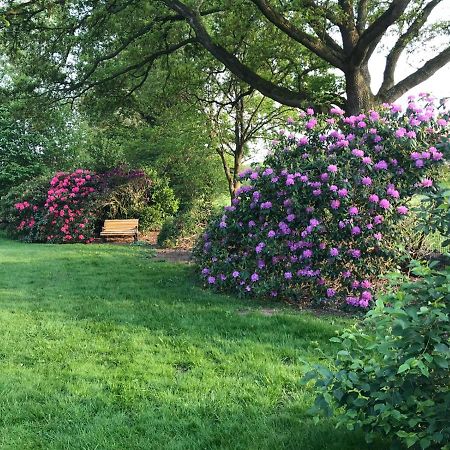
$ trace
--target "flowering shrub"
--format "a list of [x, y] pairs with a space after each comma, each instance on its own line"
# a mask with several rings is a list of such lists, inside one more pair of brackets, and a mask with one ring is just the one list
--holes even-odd
[[65, 242], [92, 242], [95, 223], [95, 217], [87, 206], [91, 197], [98, 191], [99, 177], [88, 170], [79, 169], [70, 174], [59, 172], [51, 179], [49, 188], [44, 202], [35, 199], [25, 200], [15, 203], [14, 207], [17, 212], [17, 217], [20, 221], [17, 225], [17, 233], [30, 241]]
[[392, 448], [399, 448], [398, 442], [409, 448], [437, 448], [448, 449], [450, 440], [450, 417], [448, 407], [450, 401], [449, 380], [450, 349], [449, 345], [450, 323], [450, 268], [440, 271], [414, 263], [411, 272], [419, 278], [415, 281], [402, 284], [399, 289], [395, 286], [393, 292], [380, 297], [375, 308], [368, 313], [363, 325], [347, 330], [340, 336], [331, 339], [341, 345], [336, 360], [336, 367], [332, 370], [318, 365], [305, 375], [304, 382], [314, 379], [317, 396], [312, 412], [332, 414], [332, 407], [338, 407], [338, 424], [351, 430], [361, 428], [365, 431], [369, 443], [378, 433], [394, 441]]
[[273, 143], [271, 152], [262, 166], [246, 170], [241, 176], [244, 184], [222, 215], [212, 221], [198, 243], [194, 253], [206, 283], [220, 290], [231, 290], [245, 295], [280, 296], [293, 300], [312, 298], [320, 302], [336, 302], [359, 308], [368, 308], [373, 298], [373, 281], [379, 270], [380, 259], [390, 255], [385, 245], [385, 236], [394, 232], [399, 223], [408, 213], [407, 201], [413, 194], [433, 189], [433, 177], [449, 148], [441, 138], [448, 126], [448, 115], [438, 117], [431, 102], [421, 108], [412, 99], [404, 114], [397, 105], [385, 105], [379, 110], [347, 118], [339, 108], [333, 108], [329, 117], [315, 114], [311, 109], [301, 113], [299, 121], [289, 120], [286, 128]]
[[105, 218], [124, 218], [133, 217], [142, 218], [142, 226], [152, 226], [158, 219], [161, 223], [166, 214], [176, 212], [177, 202], [170, 187], [163, 181], [153, 180], [144, 171], [118, 167], [102, 174], [96, 174], [88, 170], [79, 169], [70, 174], [59, 172], [50, 180], [40, 179], [14, 189], [0, 201], [0, 216], [12, 234], [26, 241], [33, 242], [65, 243], [74, 242], [91, 243]]

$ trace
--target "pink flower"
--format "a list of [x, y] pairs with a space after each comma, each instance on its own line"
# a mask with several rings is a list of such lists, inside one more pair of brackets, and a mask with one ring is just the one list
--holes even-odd
[[379, 206], [383, 209], [389, 209], [391, 205], [390, 206], [390, 202], [386, 199], [382, 199], [381, 201], [380, 199]]
[[332, 200], [331, 203], [331, 208], [334, 209], [338, 209], [340, 206], [340, 200], [335, 199], [337, 200]]
[[406, 215], [408, 212], [408, 208], [406, 206], [400, 205], [402, 206], [397, 207], [397, 212], [402, 215]]
[[366, 186], [368, 186], [372, 184], [372, 179], [369, 177], [364, 177], [361, 179], [361, 183]]
[[336, 173], [338, 169], [336, 165], [329, 165], [327, 168], [328, 172], [332, 173]]
[[348, 193], [347, 189], [343, 188], [338, 190], [338, 195], [341, 197], [345, 197], [349, 194]]
[[355, 216], [359, 214], [359, 211], [357, 207], [353, 206], [351, 207], [350, 207], [348, 211], [350, 216]]
[[433, 181], [430, 179], [424, 179], [420, 182], [420, 186], [425, 187], [432, 187], [433, 185]]
[[372, 203], [378, 203], [379, 199], [378, 195], [374, 194], [370, 194], [372, 195], [369, 195], [369, 201]]

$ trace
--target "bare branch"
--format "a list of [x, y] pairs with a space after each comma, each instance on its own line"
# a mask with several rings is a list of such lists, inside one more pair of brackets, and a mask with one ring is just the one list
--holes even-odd
[[381, 38], [388, 28], [398, 20], [406, 9], [411, 0], [393, 0], [388, 9], [379, 17], [364, 31], [354, 49], [351, 56], [351, 63], [355, 66], [360, 66], [364, 61], [368, 61], [376, 46], [373, 45], [374, 42], [378, 43]]
[[405, 78], [387, 91], [377, 95], [376, 99], [381, 102], [393, 102], [402, 95], [415, 86], [430, 78], [433, 74], [445, 65], [450, 62], [450, 47], [448, 47], [426, 63], [414, 73]]
[[199, 16], [190, 8], [178, 0], [163, 0], [166, 5], [173, 10], [184, 16], [196, 35], [198, 42], [217, 59], [221, 62], [236, 76], [265, 95], [281, 103], [291, 106], [300, 107], [307, 98], [305, 93], [291, 91], [291, 90], [277, 85], [263, 78], [239, 61], [235, 56], [220, 45], [213, 42], [211, 37], [206, 30], [201, 21]]
[[335, 67], [342, 69], [343, 67], [343, 56], [340, 51], [338, 44], [332, 48], [326, 45], [321, 41], [296, 27], [282, 15], [277, 12], [264, 0], [251, 0], [268, 20], [274, 25], [293, 39], [307, 48], [318, 56], [326, 61]]
[[399, 58], [406, 47], [411, 40], [418, 36], [421, 28], [424, 25], [432, 11], [442, 0], [431, 0], [425, 7], [411, 24], [405, 33], [401, 35], [387, 57], [386, 64], [384, 72], [383, 81], [378, 94], [379, 95], [393, 87], [395, 82], [394, 77], [395, 71]]

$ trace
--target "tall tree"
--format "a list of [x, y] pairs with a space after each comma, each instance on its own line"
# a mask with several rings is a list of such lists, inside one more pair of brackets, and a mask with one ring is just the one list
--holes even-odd
[[[46, 0], [9, 0], [3, 8], [5, 41], [9, 52], [29, 72], [39, 72], [56, 95], [79, 96], [94, 86], [132, 75], [135, 90], [144, 83], [156, 59], [180, 50], [200, 47], [205, 49], [240, 79], [266, 96], [285, 105], [299, 107], [311, 101], [310, 95], [295, 81], [303, 66], [300, 56], [305, 48], [325, 64], [342, 72], [345, 78], [346, 90], [345, 108], [353, 113], [381, 102], [391, 102], [416, 85], [425, 80], [450, 61], [450, 47], [446, 38], [442, 47], [410, 75], [399, 81], [394, 76], [400, 58], [407, 49], [420, 44], [422, 38], [429, 40], [438, 35], [449, 36], [448, 22], [437, 22], [431, 26], [426, 22], [435, 8], [447, 0], [395, 0], [382, 2], [371, 0], [283, 0], [278, 2], [267, 0], [212, 0], [206, 3], [202, 0], [72, 0], [68, 1]], [[370, 88], [369, 60], [387, 33], [396, 34], [396, 40], [386, 59], [383, 83], [376, 94]], [[241, 29], [250, 26], [261, 39], [251, 41], [245, 54], [235, 53], [235, 47], [243, 36]], [[291, 75], [280, 80], [272, 74], [290, 67]], [[31, 87], [38, 91], [44, 86], [38, 83]], [[115, 64], [124, 55], [123, 64]]]

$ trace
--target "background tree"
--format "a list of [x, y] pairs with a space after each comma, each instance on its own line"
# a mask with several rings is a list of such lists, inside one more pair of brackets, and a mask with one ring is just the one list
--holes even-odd
[[[305, 48], [331, 68], [337, 68], [345, 77], [346, 100], [341, 98], [348, 112], [354, 113], [385, 101], [391, 102], [427, 78], [450, 61], [450, 47], [445, 45], [412, 74], [397, 82], [394, 77], [399, 58], [408, 48], [420, 45], [423, 38], [429, 47], [432, 37], [448, 35], [449, 25], [441, 21], [429, 26], [426, 22], [432, 11], [445, 0], [398, 0], [387, 2], [364, 0], [304, 0], [273, 2], [266, 0], [214, 0], [205, 5], [203, 1], [162, 0], [149, 2], [144, 0], [61, 2], [51, 0], [20, 3], [10, 0], [3, 9], [5, 20], [4, 36], [8, 51], [27, 73], [39, 72], [40, 82], [30, 88], [37, 89], [45, 85], [57, 96], [78, 97], [91, 88], [127, 75], [134, 79], [134, 90], [143, 84], [157, 59], [182, 49], [205, 49], [237, 77], [264, 95], [285, 105], [299, 107], [312, 100], [297, 77], [304, 67], [300, 57]], [[370, 88], [369, 60], [387, 32], [397, 37], [386, 59], [383, 82], [378, 92], [373, 93]], [[243, 36], [241, 30], [245, 27], [255, 31], [246, 54], [236, 54], [235, 46]], [[279, 80], [271, 75], [288, 68], [291, 75]], [[263, 59], [267, 64], [254, 63]]]

